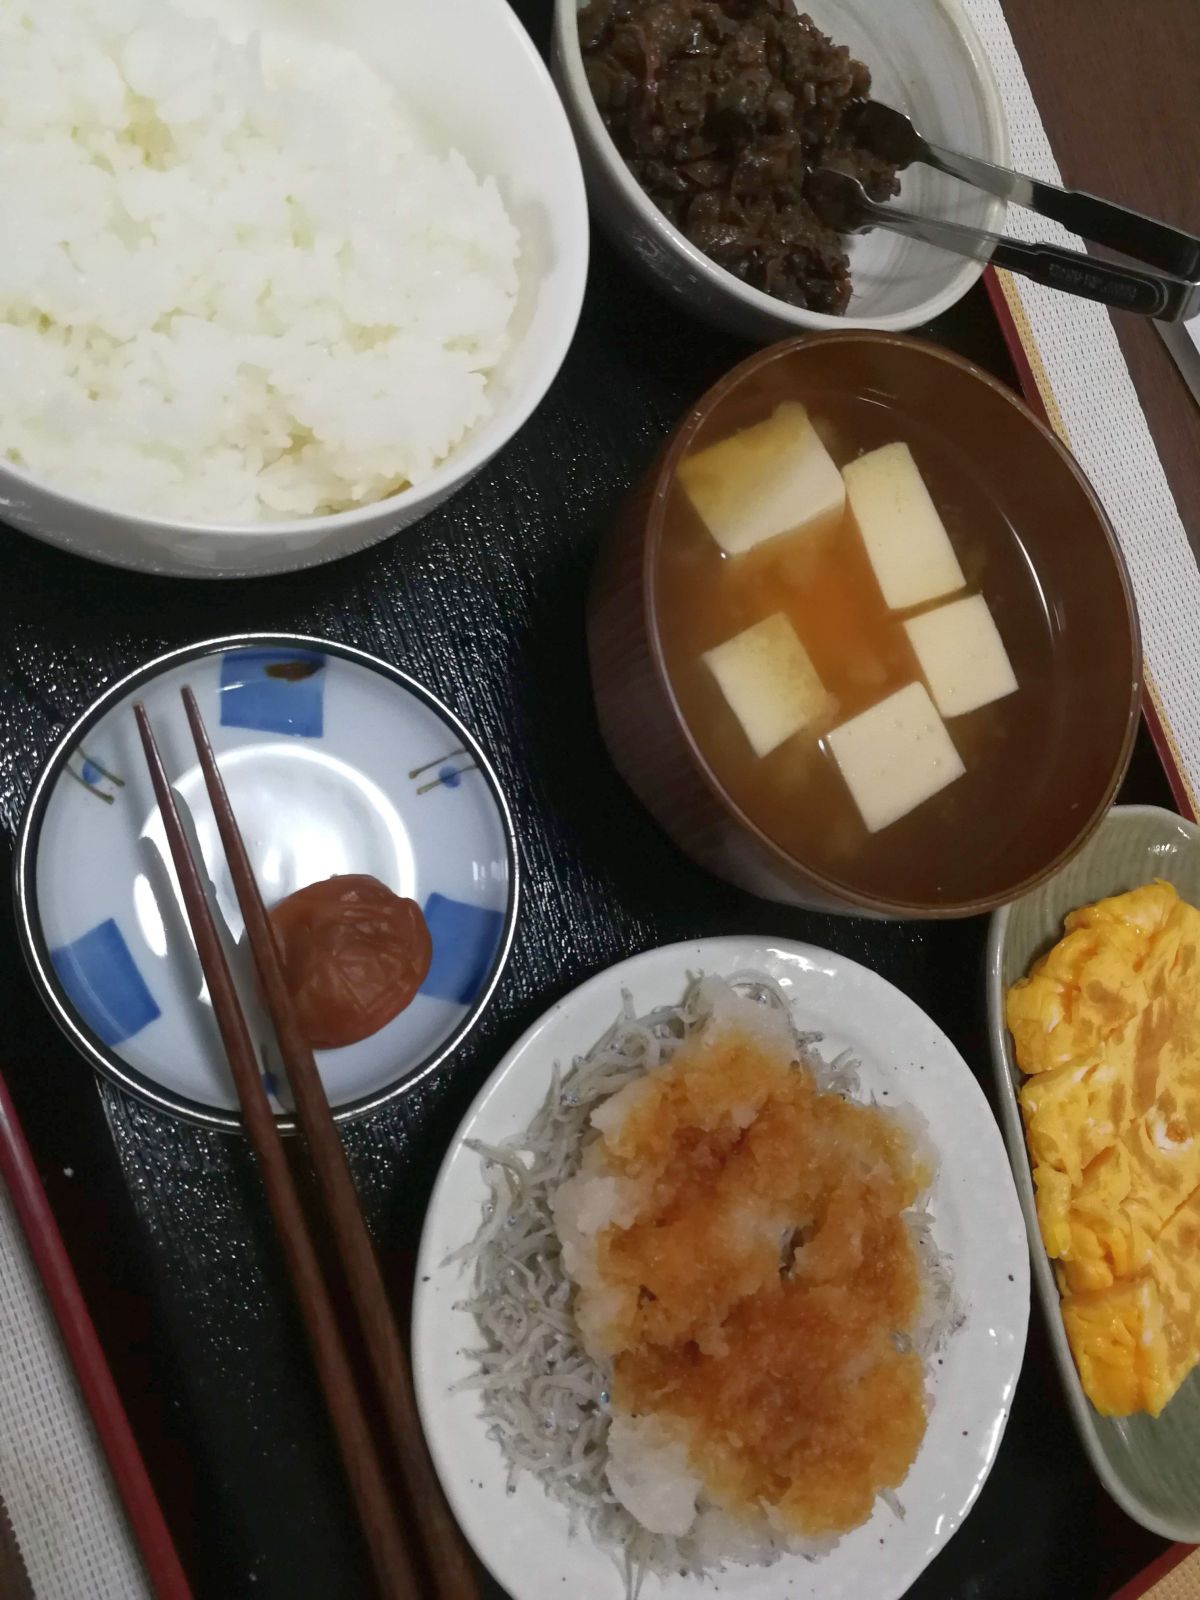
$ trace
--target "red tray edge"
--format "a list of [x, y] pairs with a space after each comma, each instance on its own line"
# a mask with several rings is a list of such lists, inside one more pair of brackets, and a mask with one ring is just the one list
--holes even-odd
[[1182, 1562], [1196, 1547], [1183, 1544], [1176, 1544], [1171, 1546], [1159, 1557], [1112, 1596], [1110, 1600], [1138, 1600]]
[[7, 1088], [0, 1075], [0, 1176], [6, 1185], [110, 1469], [153, 1590], [159, 1600], [191, 1600], [191, 1591], [105, 1358]]

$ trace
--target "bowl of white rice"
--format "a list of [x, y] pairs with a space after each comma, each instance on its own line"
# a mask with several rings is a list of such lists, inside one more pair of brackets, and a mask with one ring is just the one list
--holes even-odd
[[0, 377], [0, 521], [83, 555], [128, 567], [180, 575], [224, 577], [280, 572], [327, 561], [380, 540], [415, 521], [463, 485], [525, 423], [557, 372], [578, 321], [587, 264], [587, 214], [575, 145], [544, 66], [505, 0], [501, 0], [0, 0]]

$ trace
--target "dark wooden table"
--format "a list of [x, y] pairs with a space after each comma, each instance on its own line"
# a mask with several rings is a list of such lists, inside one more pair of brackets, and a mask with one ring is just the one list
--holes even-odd
[[[1196, 0], [1003, 0], [1004, 8], [1065, 183], [1087, 189], [1200, 234], [1200, 5]], [[1200, 555], [1200, 409], [1155, 328], [1141, 319], [1118, 313], [1113, 320], [1194, 551]]]
[[[301, 629], [354, 643], [403, 665], [460, 711], [490, 749], [514, 807], [527, 889], [513, 957], [489, 1015], [452, 1065], [396, 1104], [348, 1129], [346, 1145], [399, 1300], [405, 1299], [428, 1186], [456, 1121], [499, 1054], [552, 1000], [619, 957], [672, 939], [742, 931], [806, 938], [866, 961], [914, 997], [946, 1030], [987, 1087], [989, 1080], [982, 984], [984, 923], [871, 925], [768, 906], [707, 879], [668, 846], [608, 767], [590, 710], [580, 612], [597, 533], [682, 408], [744, 352], [738, 343], [706, 332], [654, 297], [597, 242], [580, 334], [543, 407], [512, 445], [451, 504], [388, 545], [317, 572], [237, 584], [185, 584], [96, 568], [14, 535], [0, 537], [0, 848], [7, 852], [37, 770], [63, 728], [109, 680], [162, 648], [243, 629]], [[170, 1523], [202, 1600], [329, 1600], [368, 1593], [359, 1542], [248, 1152], [240, 1140], [194, 1130], [99, 1085], [60, 1039], [21, 969], [9, 903], [0, 896], [0, 1000], [6, 1027], [2, 1063]], [[910, 1592], [913, 1600], [1101, 1600], [1162, 1547], [1123, 1517], [1100, 1490], [1072, 1430], [1035, 1306], [1027, 1357], [999, 1460], [968, 1522]], [[1114, 84], [1131, 54], [1119, 24], [1196, 26], [1196, 1], [1009, 0], [1020, 40], [1054, 38], [1033, 74], [1044, 103], [1082, 79], [1102, 103], [1098, 75], [1108, 62]], [[930, 331], [1011, 379], [1005, 350], [980, 289]], [[1124, 792], [1127, 798], [1169, 803], [1163, 776], [1143, 736]], [[1195, 96], [1170, 104], [1159, 94], [1142, 100], [1150, 137], [1190, 126]], [[548, 0], [521, 0], [517, 8], [539, 42], [548, 37]], [[1180, 446], [1185, 491], [1200, 494], [1200, 454]], [[1108, 167], [1071, 167], [1068, 175], [1116, 191]], [[1098, 156], [1107, 128], [1098, 116], [1077, 157]], [[1130, 168], [1124, 197], [1151, 205]], [[1096, 42], [1097, 18], [1111, 29], [1108, 49]], [[1090, 37], [1086, 64], [1070, 39]], [[1193, 404], [1179, 384], [1175, 409]]]

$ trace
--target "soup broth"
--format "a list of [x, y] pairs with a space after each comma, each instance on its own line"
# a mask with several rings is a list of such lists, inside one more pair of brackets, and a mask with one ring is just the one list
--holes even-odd
[[[785, 852], [842, 887], [917, 906], [956, 901], [978, 894], [1012, 849], [1013, 838], [1040, 803], [1029, 777], [1046, 771], [1038, 752], [1054, 737], [1060, 710], [1050, 692], [1053, 622], [1025, 549], [972, 460], [929, 425], [884, 399], [797, 390], [780, 361], [734, 390], [697, 434], [690, 455], [769, 417], [783, 400], [800, 400], [838, 468], [866, 452], [897, 441], [908, 445], [949, 536], [966, 581], [965, 589], [903, 612], [889, 610], [850, 510], [836, 525], [813, 533], [783, 534], [737, 556], [725, 555], [675, 476], [665, 505], [654, 574], [654, 600], [666, 670], [684, 720], [713, 774], [741, 811]], [[966, 772], [892, 824], [870, 833], [829, 748], [828, 733], [906, 686], [924, 681], [903, 620], [964, 594], [982, 594], [991, 611], [1018, 682], [1016, 692], [944, 722]], [[702, 656], [757, 622], [783, 611], [833, 700], [828, 715], [759, 758]]]

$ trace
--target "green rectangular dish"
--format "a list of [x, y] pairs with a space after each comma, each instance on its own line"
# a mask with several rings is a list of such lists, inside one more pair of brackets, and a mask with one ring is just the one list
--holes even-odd
[[1195, 1369], [1157, 1419], [1144, 1414], [1115, 1418], [1101, 1416], [1086, 1398], [1067, 1342], [1053, 1269], [1039, 1235], [1033, 1183], [1017, 1096], [1023, 1076], [1016, 1065], [1003, 1015], [1006, 987], [1027, 973], [1032, 963], [1061, 937], [1064, 917], [1076, 908], [1158, 878], [1170, 881], [1187, 901], [1200, 906], [1200, 830], [1177, 815], [1152, 806], [1114, 807], [1079, 854], [1041, 887], [994, 914], [990, 931], [987, 974], [990, 1033], [1002, 1124], [1029, 1239], [1034, 1282], [1041, 1297], [1066, 1396], [1085, 1449], [1104, 1486], [1126, 1513], [1146, 1528], [1171, 1540], [1200, 1544], [1200, 1369]]

